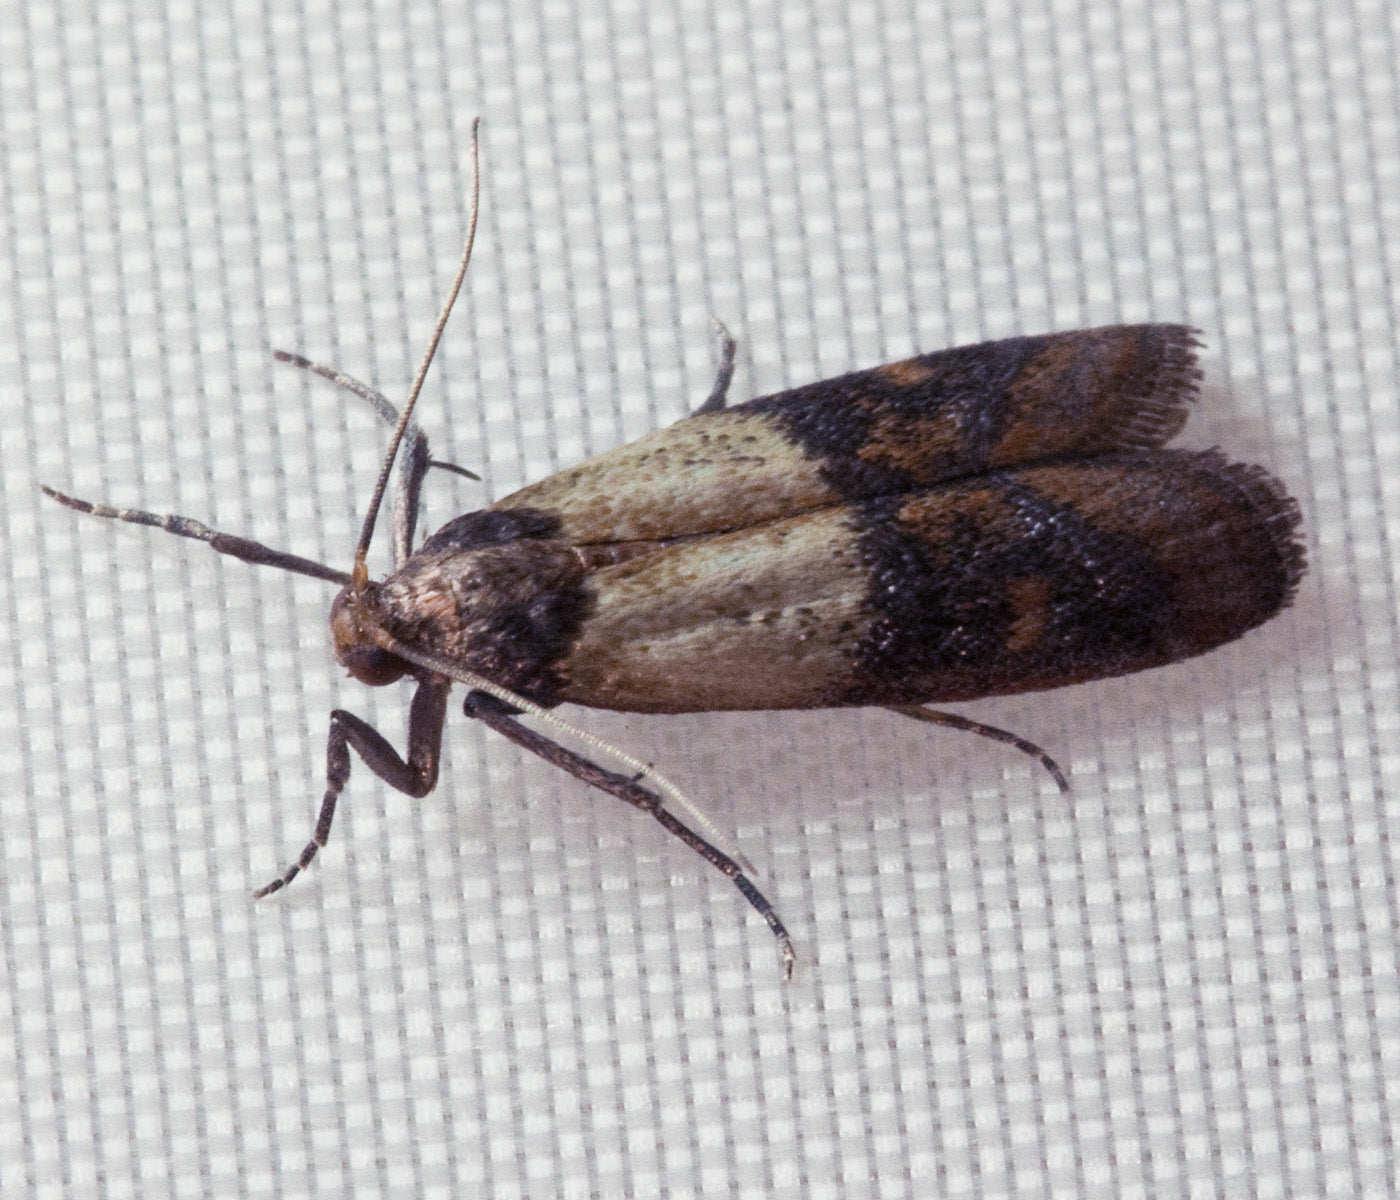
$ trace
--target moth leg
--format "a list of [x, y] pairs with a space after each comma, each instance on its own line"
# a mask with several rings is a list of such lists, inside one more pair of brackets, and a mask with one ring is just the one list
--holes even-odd
[[[396, 567], [409, 555], [419, 513], [421, 488], [428, 469], [439, 468], [476, 481], [481, 477], [457, 464], [431, 458], [426, 434], [416, 425], [409, 426], [401, 450], [402, 455], [399, 482], [395, 495], [393, 526], [393, 554]], [[275, 349], [273, 356], [276, 361], [287, 363], [325, 380], [369, 404], [386, 424], [393, 426], [399, 421], [399, 411], [383, 394], [335, 368], [317, 363], [297, 353]]]
[[722, 411], [726, 406], [728, 390], [735, 370], [736, 342], [725, 325], [717, 317], [711, 316], [719, 342], [720, 360], [714, 385], [708, 397], [691, 415]]
[[531, 730], [514, 719], [514, 710], [492, 697], [479, 692], [467, 694], [464, 707], [466, 715], [480, 720], [495, 731], [587, 784], [597, 788], [651, 815], [665, 828], [732, 881], [747, 901], [764, 920], [777, 940], [785, 979], [791, 978], [796, 956], [790, 934], [768, 900], [746, 876], [739, 864], [680, 821], [664, 807], [661, 797], [640, 785], [633, 777], [610, 771]]
[[129, 509], [119, 509], [105, 504], [82, 500], [41, 484], [41, 492], [65, 506], [81, 513], [133, 524], [155, 527], [172, 534], [204, 542], [217, 552], [256, 565], [266, 565], [341, 584], [348, 584], [351, 578], [347, 573], [288, 552], [277, 550], [243, 537], [215, 530], [190, 517]]
[[[336, 369], [313, 361], [298, 353], [274, 349], [273, 356], [276, 361], [287, 363], [321, 378], [369, 403], [384, 422], [392, 427], [398, 423], [399, 411], [385, 395], [356, 379]], [[480, 477], [473, 472], [459, 465], [444, 460], [430, 459], [426, 465], [452, 472], [479, 482]], [[413, 434], [421, 438], [426, 448], [426, 437], [416, 425], [411, 427]]]
[[1009, 731], [969, 719], [959, 715], [918, 705], [895, 705], [886, 707], [893, 712], [935, 725], [970, 732], [1009, 745], [1038, 760], [1050, 775], [1062, 793], [1069, 794], [1070, 789], [1066, 776], [1052, 757], [1039, 746]]
[[327, 785], [312, 837], [296, 861], [281, 876], [254, 893], [255, 900], [287, 887], [311, 862], [327, 843], [337, 802], [350, 774], [352, 748], [376, 775], [397, 790], [420, 799], [436, 786], [449, 683], [434, 676], [420, 682], [410, 708], [407, 760], [401, 759], [387, 739], [361, 718], [340, 709], [331, 713], [327, 747]]

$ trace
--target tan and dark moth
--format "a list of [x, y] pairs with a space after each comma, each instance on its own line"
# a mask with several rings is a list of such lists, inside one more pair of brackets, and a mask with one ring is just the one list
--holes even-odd
[[[733, 881], [777, 936], [787, 971], [795, 958], [788, 932], [734, 855], [677, 789], [645, 764], [553, 718], [554, 727], [621, 761], [626, 771], [611, 771], [519, 721], [566, 703], [639, 713], [875, 706], [1000, 738], [1040, 757], [1063, 788], [1063, 776], [1042, 751], [1017, 737], [924, 705], [1059, 687], [1180, 661], [1235, 639], [1287, 606], [1304, 569], [1297, 505], [1265, 470], [1210, 452], [1163, 449], [1184, 423], [1199, 382], [1193, 330], [1173, 324], [1121, 326], [1009, 339], [937, 352], [725, 407], [734, 347], [728, 338], [713, 394], [691, 417], [524, 488], [413, 543], [422, 483], [433, 461], [410, 415], [453, 301], [448, 299], [403, 412], [363, 385], [298, 357], [280, 354], [370, 400], [396, 427], [349, 573], [175, 517], [108, 507], [44, 489], [68, 507], [203, 540], [222, 553], [341, 584], [329, 617], [337, 659], [363, 684], [415, 683], [405, 758], [361, 718], [337, 709], [329, 719], [327, 786], [311, 843], [263, 895], [287, 885], [326, 842], [336, 802], [349, 777], [351, 749], [390, 786], [419, 798], [434, 789], [450, 685], [466, 685], [465, 712], [580, 779], [650, 813]], [[400, 442], [406, 447], [395, 508], [393, 572], [371, 581], [365, 557]], [[470, 232], [452, 298], [470, 259]]]

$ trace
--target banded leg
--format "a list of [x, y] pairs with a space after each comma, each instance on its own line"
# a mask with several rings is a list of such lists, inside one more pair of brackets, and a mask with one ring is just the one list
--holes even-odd
[[105, 504], [82, 500], [41, 484], [40, 491], [66, 507], [81, 513], [128, 523], [158, 528], [172, 534], [204, 542], [217, 552], [256, 565], [265, 565], [344, 585], [351, 581], [348, 573], [288, 552], [277, 550], [238, 535], [215, 530], [190, 517], [129, 509], [120, 509]]
[[297, 859], [281, 876], [253, 894], [257, 900], [285, 887], [312, 862], [319, 850], [327, 844], [338, 799], [348, 780], [351, 767], [350, 749], [354, 749], [365, 764], [380, 778], [399, 791], [419, 799], [433, 790], [437, 780], [449, 682], [433, 676], [420, 682], [410, 708], [407, 760], [401, 758], [385, 737], [361, 718], [342, 710], [332, 711], [327, 746], [327, 785], [312, 837]]
[[652, 816], [665, 828], [732, 881], [747, 901], [762, 917], [778, 941], [785, 979], [791, 978], [796, 956], [791, 937], [770, 903], [745, 874], [739, 864], [681, 822], [663, 806], [661, 798], [653, 792], [640, 786], [634, 778], [607, 770], [524, 726], [514, 719], [513, 711], [501, 702], [480, 692], [470, 692], [464, 704], [466, 715], [480, 720], [495, 731], [587, 784], [605, 792]]
[[[422, 484], [429, 468], [442, 469], [473, 480], [481, 479], [474, 472], [453, 463], [430, 457], [427, 437], [418, 425], [410, 425], [401, 452], [400, 481], [395, 494], [393, 526], [393, 559], [396, 567], [410, 554], [418, 517]], [[399, 411], [383, 394], [341, 371], [315, 362], [297, 353], [275, 349], [273, 356], [276, 361], [287, 363], [325, 380], [368, 403], [382, 420], [392, 427], [398, 423]]]
[[1039, 746], [1009, 731], [969, 719], [960, 715], [916, 705], [892, 705], [887, 707], [889, 711], [931, 724], [973, 733], [1011, 746], [1037, 760], [1051, 776], [1061, 792], [1067, 795], [1071, 792], [1066, 776], [1053, 758]]

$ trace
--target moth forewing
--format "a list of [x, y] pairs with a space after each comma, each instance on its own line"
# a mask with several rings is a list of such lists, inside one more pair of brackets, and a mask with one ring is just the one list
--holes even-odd
[[726, 409], [703, 411], [527, 486], [489, 506], [494, 510], [526, 510], [549, 515], [560, 537], [578, 546], [656, 540], [753, 527], [833, 504], [895, 494], [1001, 468], [1159, 447], [1181, 429], [1199, 384], [1196, 331], [1181, 325], [1137, 325], [1021, 337], [940, 351], [752, 400]]

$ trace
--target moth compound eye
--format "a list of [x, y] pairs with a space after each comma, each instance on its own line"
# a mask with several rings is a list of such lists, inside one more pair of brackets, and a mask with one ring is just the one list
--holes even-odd
[[405, 661], [389, 652], [377, 647], [348, 647], [337, 652], [339, 660], [352, 676], [360, 682], [370, 686], [382, 686], [395, 682], [408, 672], [409, 666]]
[[362, 598], [357, 596], [351, 588], [345, 588], [332, 604], [330, 623], [334, 651], [338, 660], [356, 680], [370, 686], [382, 686], [397, 681], [410, 670], [409, 664], [394, 654], [373, 644], [361, 608]]

